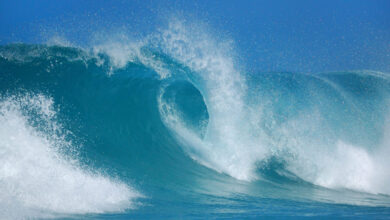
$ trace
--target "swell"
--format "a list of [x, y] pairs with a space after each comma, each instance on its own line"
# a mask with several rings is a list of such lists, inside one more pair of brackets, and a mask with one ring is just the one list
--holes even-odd
[[[228, 52], [215, 49], [212, 43], [193, 45], [177, 43], [190, 40], [191, 33], [174, 32], [164, 34], [164, 41], [158, 45], [117, 47], [125, 51], [112, 50], [112, 45], [100, 46], [91, 51], [67, 47], [19, 44], [4, 46], [0, 49], [1, 93], [3, 97], [24, 96], [32, 100], [39, 94], [52, 100], [51, 108], [56, 112], [55, 122], [61, 125], [64, 137], [80, 148], [74, 149], [62, 146], [54, 149], [62, 157], [77, 158], [76, 170], [95, 170], [98, 176], [107, 177], [108, 185], [120, 191], [131, 190], [131, 185], [147, 191], [149, 197], [173, 201], [188, 195], [207, 193], [224, 197], [236, 192], [252, 196], [325, 201], [340, 203], [359, 203], [362, 197], [370, 201], [361, 204], [388, 204], [388, 197], [377, 197], [365, 194], [357, 199], [339, 198], [337, 191], [319, 190], [318, 196], [311, 193], [286, 193], [285, 189], [294, 189], [300, 192], [317, 189], [313, 184], [335, 189], [346, 189], [379, 194], [389, 194], [389, 177], [386, 171], [387, 163], [383, 155], [388, 155], [389, 144], [386, 123], [389, 118], [389, 78], [387, 74], [367, 71], [332, 73], [309, 75], [297, 73], [260, 73], [244, 75], [235, 65]], [[77, 210], [73, 213], [116, 211], [131, 207], [130, 202], [109, 208]], [[26, 119], [29, 126], [43, 133], [48, 132], [42, 122]], [[193, 56], [194, 49], [202, 51], [199, 56]], [[128, 201], [134, 196], [129, 194], [123, 201]], [[53, 207], [52, 212], [64, 212]]]

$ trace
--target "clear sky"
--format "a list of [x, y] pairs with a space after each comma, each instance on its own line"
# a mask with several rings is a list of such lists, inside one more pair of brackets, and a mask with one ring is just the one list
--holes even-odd
[[60, 36], [78, 44], [86, 44], [91, 40], [91, 36], [100, 32], [113, 32], [123, 30], [135, 36], [152, 32], [158, 28], [167, 18], [178, 15], [194, 22], [198, 21], [206, 23], [218, 33], [234, 41], [240, 58], [245, 64], [248, 69], [259, 71], [291, 71], [310, 72], [369, 69], [390, 72], [390, 0], [354, 0], [336, 1], [332, 0], [320, 1], [299, 0], [295, 1], [286, 0], [268, 1], [248, 1], [244, 0], [234, 1], [179, 1], [151, 0], [131, 1], [77, 0], [0, 0], [0, 45], [14, 42], [41, 43], [54, 36]]

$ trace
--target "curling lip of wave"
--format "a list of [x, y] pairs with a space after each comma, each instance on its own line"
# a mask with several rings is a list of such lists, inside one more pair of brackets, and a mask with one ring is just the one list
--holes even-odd
[[[327, 187], [346, 188], [374, 193], [387, 193], [386, 187], [374, 183], [377, 177], [385, 182], [389, 179], [385, 172], [376, 173], [382, 170], [383, 165], [369, 162], [375, 160], [376, 156], [361, 148], [345, 143], [341, 140], [332, 140], [331, 149], [316, 152], [315, 148], [310, 147], [316, 135], [322, 136], [324, 134], [316, 134], [306, 138], [296, 139], [296, 134], [289, 132], [294, 130], [302, 132], [311, 127], [317, 130], [321, 129], [318, 125], [323, 118], [314, 111], [307, 117], [298, 116], [289, 120], [280, 127], [273, 127], [274, 131], [270, 133], [260, 126], [268, 113], [262, 103], [250, 102], [250, 89], [246, 77], [234, 65], [233, 58], [229, 56], [229, 50], [225, 51], [226, 45], [220, 45], [211, 39], [201, 41], [196, 38], [208, 38], [204, 35], [199, 36], [177, 24], [172, 24], [171, 28], [160, 33], [161, 42], [157, 45], [162, 54], [166, 54], [172, 60], [168, 60], [146, 48], [154, 47], [155, 43], [137, 45], [126, 42], [116, 43], [112, 47], [112, 42], [95, 47], [92, 58], [96, 64], [104, 66], [106, 61], [101, 56], [108, 56], [110, 62], [109, 67], [109, 73], [113, 68], [126, 69], [128, 64], [133, 62], [141, 64], [152, 69], [159, 74], [161, 80], [178, 77], [177, 73], [181, 74], [198, 89], [203, 97], [209, 115], [209, 119], [204, 138], [200, 139], [189, 130], [180, 124], [181, 119], [176, 117], [174, 108], [167, 112], [161, 111], [163, 105], [166, 110], [168, 105], [163, 100], [159, 99], [160, 111], [163, 121], [186, 143], [185, 151], [194, 159], [202, 164], [241, 180], [253, 180], [259, 177], [256, 170], [258, 161], [266, 161], [271, 157], [279, 158], [286, 164], [285, 168], [304, 180]], [[346, 166], [337, 166], [338, 160], [331, 160], [332, 155], [356, 155], [367, 163], [361, 163], [357, 160], [349, 160]], [[379, 78], [387, 80], [387, 75], [379, 72], [359, 71], [355, 73], [347, 73], [355, 77], [365, 77]], [[297, 76], [307, 78], [301, 82], [305, 88], [305, 82], [310, 83], [317, 80], [318, 76], [292, 74], [291, 77]], [[359, 170], [372, 171], [370, 175], [361, 178]], [[317, 122], [308, 126], [302, 124], [313, 119]], [[343, 174], [348, 172], [348, 179], [340, 178]], [[341, 172], [333, 172], [341, 167], [346, 169]], [[329, 145], [316, 144], [327, 149]], [[183, 65], [187, 67], [190, 71], [181, 69]], [[322, 74], [321, 79], [327, 78], [327, 74]], [[296, 145], [286, 145], [289, 141]], [[281, 78], [290, 76], [281, 74]], [[278, 116], [272, 115], [272, 121]], [[357, 169], [356, 164], [363, 166]], [[338, 74], [328, 74], [333, 77]], [[250, 123], [243, 123], [249, 119]], [[176, 60], [176, 64], [171, 61]], [[169, 122], [174, 119], [174, 123]]]

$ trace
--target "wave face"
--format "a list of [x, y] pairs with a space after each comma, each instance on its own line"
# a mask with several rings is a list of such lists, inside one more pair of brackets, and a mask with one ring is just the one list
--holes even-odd
[[103, 217], [195, 217], [205, 213], [218, 216], [229, 213], [236, 217], [250, 216], [311, 215], [345, 215], [345, 209], [364, 210], [372, 214], [385, 215], [389, 213], [390, 197], [390, 178], [388, 157], [390, 152], [390, 74], [371, 71], [356, 71], [312, 74], [294, 73], [249, 73], [238, 66], [231, 43], [214, 39], [204, 33], [186, 29], [179, 23], [172, 23], [169, 27], [141, 42], [119, 41], [107, 41], [90, 49], [61, 46], [14, 44], [0, 47], [0, 214], [1, 218], [52, 217], [95, 215], [100, 213]]

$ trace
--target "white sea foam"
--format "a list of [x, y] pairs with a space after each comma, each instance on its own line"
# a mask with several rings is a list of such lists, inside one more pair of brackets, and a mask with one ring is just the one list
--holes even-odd
[[135, 62], [140, 63], [152, 69], [158, 73], [161, 79], [169, 77], [170, 75], [169, 67], [164, 63], [159, 60], [149, 56], [142, 50], [147, 42], [143, 41], [135, 41], [123, 35], [116, 36], [110, 36], [110, 40], [104, 40], [103, 43], [98, 43], [93, 46], [92, 50], [95, 55], [103, 53], [109, 56], [111, 64], [111, 70], [108, 74], [112, 74], [113, 70], [123, 68], [130, 62]]
[[[52, 217], [59, 213], [66, 214], [100, 213], [107, 212], [118, 212], [132, 207], [131, 199], [137, 197], [138, 193], [125, 184], [107, 177], [101, 174], [80, 168], [77, 162], [61, 154], [61, 148], [71, 148], [73, 144], [60, 135], [62, 129], [55, 121], [55, 112], [53, 108], [53, 100], [42, 95], [26, 95], [24, 96], [14, 96], [2, 99], [0, 105], [0, 219], [13, 219], [39, 217]], [[40, 129], [30, 123], [38, 120]]]
[[[348, 144], [339, 141], [336, 145], [336, 149], [329, 150], [328, 152], [323, 152], [322, 155], [318, 154], [314, 155], [310, 153], [307, 154], [313, 156], [306, 165], [308, 167], [302, 167], [302, 170], [296, 170], [297, 175], [315, 184], [331, 188], [344, 188], [375, 193], [379, 192], [375, 185], [378, 179], [378, 173], [381, 173], [380, 166], [374, 162], [375, 160], [365, 149]], [[290, 164], [294, 167], [294, 162]]]
[[[322, 116], [318, 113], [306, 114], [305, 116], [299, 117], [294, 120], [287, 122], [281, 133], [277, 133], [284, 139], [282, 148], [287, 150], [291, 155], [285, 155], [277, 151], [276, 155], [287, 161], [287, 169], [299, 177], [311, 183], [329, 188], [342, 189], [348, 189], [377, 194], [381, 193], [386, 194], [390, 194], [390, 175], [387, 169], [389, 164], [385, 159], [390, 155], [389, 146], [384, 138], [383, 145], [370, 150], [363, 147], [347, 143], [341, 140], [334, 140], [328, 137], [329, 133], [323, 125]], [[387, 136], [385, 129], [384, 131], [385, 137]]]
[[[336, 188], [340, 189], [344, 188], [359, 191], [377, 194], [379, 193], [390, 194], [390, 188], [388, 187], [390, 183], [390, 176], [387, 169], [388, 163], [385, 159], [389, 154], [382, 151], [380, 155], [379, 152], [369, 152], [360, 146], [356, 146], [339, 141], [334, 149], [324, 152], [320, 150], [315, 155], [313, 152], [302, 155], [298, 159], [308, 159], [304, 167], [300, 166], [303, 163], [291, 163], [290, 165], [295, 173], [302, 178], [315, 184], [329, 188]], [[309, 154], [312, 158], [306, 158]]]

